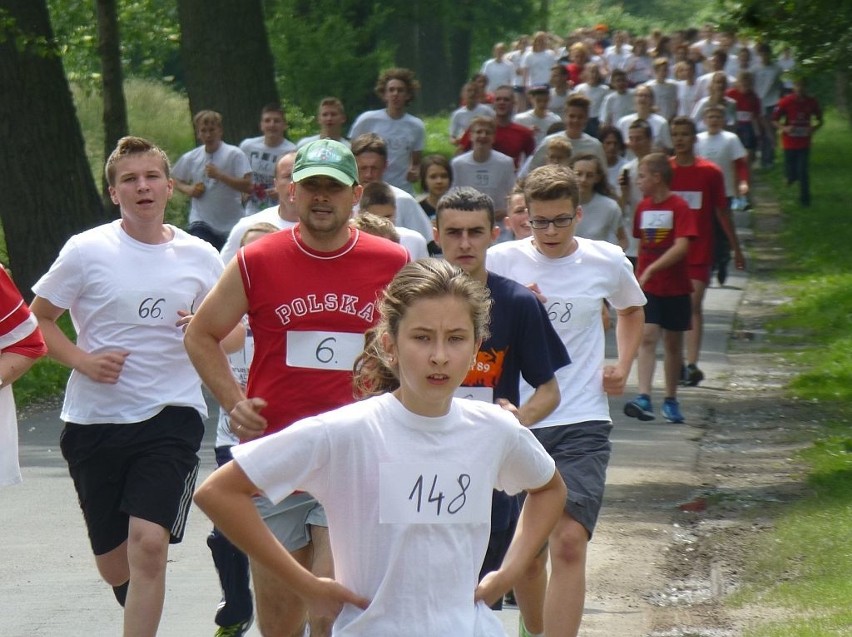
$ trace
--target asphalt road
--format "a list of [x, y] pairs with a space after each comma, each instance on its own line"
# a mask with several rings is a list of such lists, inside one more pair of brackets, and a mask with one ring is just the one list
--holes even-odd
[[[0, 613], [6, 637], [49, 637], [117, 635], [121, 633], [121, 613], [108, 586], [98, 579], [73, 487], [57, 444], [61, 425], [56, 411], [35, 415], [20, 423], [20, 452], [24, 483], [0, 490], [0, 503], [3, 509], [0, 533], [4, 556], [0, 589]], [[612, 400], [614, 454], [609, 473], [607, 499], [589, 558], [589, 592], [582, 634], [589, 637], [616, 634], [629, 637], [648, 634], [642, 600], [621, 585], [629, 578], [656, 577], [654, 556], [666, 542], [666, 531], [661, 529], [674, 502], [689, 495], [697, 448], [690, 425], [668, 425], [660, 418], [647, 424], [622, 416], [622, 400]], [[215, 632], [213, 617], [219, 597], [218, 582], [205, 540], [210, 524], [199, 510], [192, 510], [183, 544], [171, 547], [165, 607], [159, 635], [166, 637], [210, 636]], [[746, 276], [734, 273], [725, 288], [712, 287], [708, 292], [702, 364], [709, 384], [722, 381], [727, 365], [726, 344]], [[201, 453], [202, 464], [200, 480], [215, 468], [212, 445], [216, 428], [210, 422]], [[683, 410], [689, 424], [691, 410], [701, 399], [699, 387], [681, 392]], [[501, 614], [509, 635], [517, 635], [517, 611], [507, 610]], [[647, 523], [647, 530], [636, 529], [637, 512]], [[630, 386], [626, 397], [632, 396], [636, 386]], [[249, 634], [259, 635], [255, 627]]]

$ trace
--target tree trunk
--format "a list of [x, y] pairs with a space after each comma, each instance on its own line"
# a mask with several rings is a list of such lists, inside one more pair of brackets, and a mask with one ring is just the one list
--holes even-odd
[[456, 85], [450, 74], [450, 66], [448, 62], [445, 29], [445, 12], [436, 12], [431, 3], [425, 0], [420, 0], [420, 13], [417, 32], [418, 56], [417, 74], [422, 86], [422, 110], [425, 115], [453, 109], [457, 106], [460, 86]]
[[471, 46], [473, 31], [472, 19], [473, 13], [473, 0], [457, 0], [455, 9], [456, 16], [452, 23], [448, 25], [448, 33], [450, 72], [449, 81], [457, 92], [470, 78], [470, 68]]
[[181, 29], [181, 54], [186, 75], [186, 86], [192, 113], [209, 109], [219, 112], [223, 116], [224, 138], [228, 143], [237, 144], [246, 137], [259, 135], [258, 125], [262, 108], [265, 104], [278, 102], [279, 98], [275, 82], [274, 66], [266, 31], [261, 0], [178, 0], [178, 12]]
[[[123, 88], [123, 77], [121, 59], [119, 27], [117, 13], [116, 0], [97, 0], [98, 50], [102, 72], [103, 121], [104, 135], [104, 162], [108, 157], [120, 138], [127, 135], [129, 130], [126, 104]], [[109, 196], [105, 175], [102, 179], [102, 197], [105, 210], [116, 219], [121, 213]]]
[[11, 37], [0, 37], [0, 136], [5, 147], [0, 156], [0, 178], [2, 185], [0, 212], [11, 267], [17, 284], [27, 298], [32, 285], [48, 268], [69, 236], [107, 220], [86, 156], [84, 142], [69, 88], [58, 53], [55, 48], [45, 0], [4, 0], [4, 8], [12, 22]]

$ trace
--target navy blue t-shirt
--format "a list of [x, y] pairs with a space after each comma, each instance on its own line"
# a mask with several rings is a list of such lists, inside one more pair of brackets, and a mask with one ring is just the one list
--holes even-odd
[[[493, 388], [493, 402], [502, 397], [518, 407], [520, 399], [519, 385], [521, 377], [532, 386], [536, 387], [552, 379], [556, 371], [571, 362], [564, 345], [552, 326], [544, 306], [530, 290], [515, 281], [489, 272], [486, 278], [493, 302], [490, 325], [490, 337], [482, 344], [475, 363], [463, 382], [461, 387]], [[492, 531], [505, 530], [519, 510], [518, 499], [495, 490], [492, 507]]]

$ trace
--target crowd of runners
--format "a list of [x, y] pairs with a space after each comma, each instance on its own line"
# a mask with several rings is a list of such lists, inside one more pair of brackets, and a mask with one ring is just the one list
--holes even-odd
[[[332, 96], [318, 104], [319, 134], [292, 143], [283, 107], [272, 103], [261, 108], [260, 135], [233, 146], [223, 140], [222, 115], [205, 109], [192, 118], [200, 145], [174, 162], [148, 139], [123, 137], [105, 164], [105, 175], [121, 218], [71, 237], [35, 288], [29, 309], [4, 272], [0, 400], [11, 401], [10, 384], [44, 353], [72, 369], [63, 403], [61, 448], [79, 498], [97, 567], [123, 609], [125, 636], [156, 635], [163, 607], [169, 543], [181, 542], [192, 497], [215, 524], [208, 541], [223, 591], [214, 617], [219, 637], [243, 635], [256, 618], [262, 635], [504, 635], [494, 612], [510, 594], [520, 610], [521, 636], [577, 636], [584, 608], [586, 552], [600, 512], [610, 451], [610, 398], [621, 395], [635, 360], [640, 394], [620, 405], [627, 416], [654, 421], [653, 382], [659, 340], [663, 342], [664, 385], [660, 415], [669, 423], [683, 423], [677, 387], [701, 383], [702, 302], [713, 275], [724, 285], [731, 257], [737, 269], [745, 268], [730, 209], [751, 206], [750, 171], [774, 165], [779, 131], [788, 183], [800, 183], [801, 205], [809, 205], [808, 148], [823, 118], [787, 52], [705, 28], [639, 37], [601, 25], [560, 39], [545, 33], [494, 46], [493, 55], [463, 88], [447, 134], [457, 151], [454, 157], [426, 153], [424, 122], [407, 111], [420, 88], [412, 70], [384, 70], [374, 88], [386, 106], [357, 116], [347, 132], [344, 105]], [[221, 405], [216, 439], [217, 471], [194, 490], [206, 408], [202, 383]], [[2, 482], [19, 482], [14, 410], [3, 402]], [[176, 188], [191, 201], [187, 231], [164, 223], [166, 205]], [[617, 359], [605, 361], [605, 331], [614, 329]], [[56, 321], [68, 311], [77, 337], [68, 338]]]

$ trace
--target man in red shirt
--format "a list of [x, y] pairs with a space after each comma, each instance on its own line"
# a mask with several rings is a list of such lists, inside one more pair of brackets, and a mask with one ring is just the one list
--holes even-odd
[[[349, 148], [334, 140], [321, 138], [302, 147], [296, 156], [289, 193], [299, 216], [299, 224], [258, 240], [238, 252], [187, 327], [185, 346], [202, 379], [231, 417], [231, 430], [244, 442], [283, 429], [297, 420], [353, 402], [352, 371], [355, 358], [363, 350], [364, 333], [378, 321], [377, 303], [382, 290], [409, 258], [403, 247], [349, 228], [349, 217], [362, 192], [356, 160]], [[269, 529], [303, 566], [328, 577], [332, 571], [327, 525], [320, 505], [308, 494], [300, 492], [275, 505], [264, 497], [255, 501]], [[302, 634], [306, 613], [305, 602], [292, 591], [283, 588], [274, 574], [251, 562], [259, 627], [264, 635]], [[220, 342], [247, 313], [255, 347], [245, 391], [233, 377]], [[311, 635], [329, 635], [330, 626], [312, 618]]]
[[785, 173], [788, 185], [799, 182], [800, 186], [800, 204], [805, 207], [809, 206], [811, 201], [809, 185], [809, 155], [812, 135], [823, 125], [823, 115], [819, 104], [816, 99], [806, 93], [805, 80], [799, 77], [794, 83], [794, 92], [781, 99], [773, 112], [772, 119], [774, 126], [782, 131], [782, 143], [785, 159]]
[[[504, 85], [494, 90], [494, 100], [492, 105], [495, 112], [496, 126], [493, 149], [512, 158], [514, 162], [516, 170], [520, 167], [525, 158], [533, 154], [536, 145], [532, 130], [512, 121], [514, 101], [514, 95], [512, 87]], [[472, 146], [469, 129], [460, 137], [458, 154], [471, 150]]]

